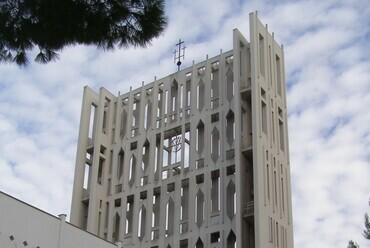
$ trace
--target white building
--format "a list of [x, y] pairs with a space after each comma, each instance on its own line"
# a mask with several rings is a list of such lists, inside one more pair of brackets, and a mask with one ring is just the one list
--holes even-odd
[[71, 213], [71, 223], [111, 242], [122, 241], [124, 247], [143, 247], [147, 248], [164, 247], [219, 247], [268, 248], [272, 247], [293, 248], [293, 242], [290, 173], [283, 49], [258, 19], [256, 13], [250, 13], [250, 41], [246, 40], [238, 30], [233, 31], [233, 50], [223, 53], [163, 78], [121, 95], [116, 96], [101, 87], [99, 94], [85, 86], [81, 117]]
[[100, 248], [120, 248], [121, 244], [115, 245], [109, 242], [83, 230], [65, 221], [67, 215], [60, 215], [58, 218], [23, 202], [12, 197], [0, 191], [0, 248], [19, 248], [23, 247], [40, 248], [70, 248], [74, 247], [83, 248], [89, 248], [93, 247]]

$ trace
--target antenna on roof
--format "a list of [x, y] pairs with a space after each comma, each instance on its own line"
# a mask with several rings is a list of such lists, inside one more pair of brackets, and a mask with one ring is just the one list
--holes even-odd
[[174, 62], [178, 67], [178, 71], [180, 71], [180, 67], [182, 63], [181, 60], [185, 58], [185, 49], [188, 48], [184, 45], [184, 41], [180, 41], [182, 40], [180, 38], [179, 41], [175, 46], [178, 48], [173, 52], [174, 54]]

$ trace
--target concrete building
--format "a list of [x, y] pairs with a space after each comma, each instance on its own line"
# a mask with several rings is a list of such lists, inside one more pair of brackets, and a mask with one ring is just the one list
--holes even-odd
[[166, 248], [187, 247], [293, 248], [293, 240], [290, 173], [283, 49], [276, 42], [265, 26], [258, 19], [256, 13], [250, 13], [250, 43], [246, 40], [238, 30], [233, 30], [233, 50], [223, 53], [163, 78], [121, 95], [115, 96], [102, 87], [97, 94], [86, 86], [84, 92], [75, 173], [71, 215], [72, 223], [111, 242], [122, 241], [124, 247]]
[[0, 191], [0, 248], [26, 247], [37, 248], [70, 248], [72, 247], [87, 248], [95, 247], [100, 248], [121, 248], [121, 244], [115, 245], [107, 241], [66, 222], [66, 215], [60, 215], [59, 218], [49, 214], [14, 198]]

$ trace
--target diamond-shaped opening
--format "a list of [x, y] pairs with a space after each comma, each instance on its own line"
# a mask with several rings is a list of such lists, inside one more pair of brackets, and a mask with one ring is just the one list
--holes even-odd
[[236, 236], [233, 231], [234, 230], [231, 230], [227, 238], [227, 248], [234, 248], [236, 243]]
[[204, 245], [201, 239], [199, 237], [195, 245], [195, 248], [204, 248]]

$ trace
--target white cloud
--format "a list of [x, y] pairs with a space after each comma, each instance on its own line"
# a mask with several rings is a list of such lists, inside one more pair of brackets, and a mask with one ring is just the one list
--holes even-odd
[[166, 7], [169, 18], [169, 25], [165, 33], [145, 49], [117, 50], [113, 52], [101, 52], [92, 47], [76, 46], [67, 48], [62, 52], [60, 61], [46, 65], [32, 64], [23, 70], [12, 65], [0, 65], [0, 190], [54, 214], [69, 213], [70, 206], [76, 146], [83, 87], [85, 83], [97, 91], [103, 86], [115, 94], [128, 92], [130, 85], [134, 88], [140, 87], [142, 81], [149, 83], [177, 70], [173, 60], [172, 53], [179, 38], [185, 40], [187, 47], [184, 67], [204, 60], [207, 54], [211, 57], [232, 48], [232, 29], [237, 28], [249, 39], [249, 12], [257, 10], [263, 23], [267, 23], [278, 42], [284, 44], [288, 90], [289, 129], [291, 161], [295, 247], [311, 247], [319, 241], [321, 247], [345, 247], [351, 238], [365, 248], [366, 243], [361, 234], [363, 227], [363, 214], [370, 211], [367, 202], [370, 195], [370, 129], [370, 53], [368, 47], [370, 40], [370, 4], [367, 0], [339, 1], [330, 0], [282, 1], [168, 1]]

